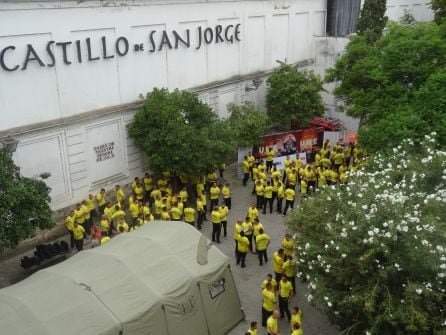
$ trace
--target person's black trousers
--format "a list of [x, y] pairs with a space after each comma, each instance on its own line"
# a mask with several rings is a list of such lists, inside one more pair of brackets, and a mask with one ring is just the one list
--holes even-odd
[[210, 212], [212, 212], [215, 206], [218, 206], [218, 198], [216, 199], [211, 199], [210, 202]]
[[232, 200], [231, 202], [231, 197], [227, 198], [224, 198], [224, 202], [226, 206], [227, 206], [229, 210], [231, 210]]
[[84, 243], [83, 237], [82, 239], [76, 240], [75, 239], [75, 244], [77, 251], [82, 251], [83, 249], [83, 241]]
[[280, 213], [282, 213], [282, 208], [283, 198], [279, 198], [278, 196], [277, 201], [277, 211]]
[[268, 262], [267, 251], [267, 249], [263, 249], [265, 250], [257, 250], [258, 254], [259, 262], [260, 265], [263, 265], [263, 261]]
[[288, 298], [286, 297], [284, 298], [279, 295], [279, 307], [281, 318], [284, 318], [286, 313], [286, 315], [289, 321], [291, 317], [291, 316], [288, 305]]
[[294, 207], [294, 201], [286, 200], [286, 203], [285, 208], [283, 214], [284, 215], [286, 215], [288, 209], [290, 206], [292, 210]]
[[212, 223], [212, 242], [216, 242], [220, 243], [221, 225], [220, 221], [219, 223]]
[[267, 311], [262, 305], [262, 327], [266, 327], [267, 325], [267, 319], [272, 315], [273, 311]]
[[202, 211], [198, 211], [197, 220], [197, 229], [200, 230], [202, 229], [203, 220], [204, 216], [204, 213]]
[[265, 196], [257, 195], [256, 198], [257, 202], [256, 200], [256, 205], [259, 210], [263, 207], [264, 197]]
[[245, 185], [246, 187], [247, 182], [249, 178], [249, 173], [244, 173], [244, 176], [242, 182], [244, 187]]
[[238, 251], [237, 256], [237, 265], [241, 263], [241, 267], [243, 268], [246, 266], [245, 259], [246, 261], [246, 256], [247, 252], [242, 252]]
[[270, 213], [271, 215], [273, 211], [273, 198], [264, 198], [263, 213], [264, 214], [266, 214], [266, 208], [269, 203]]
[[227, 235], [227, 221], [221, 221], [221, 226], [223, 229], [223, 234], [226, 239]]
[[250, 235], [245, 235], [245, 237], [247, 237], [249, 241], [249, 249], [252, 253], [253, 251], [253, 242], [252, 244], [253, 238], [253, 234], [248, 234]]

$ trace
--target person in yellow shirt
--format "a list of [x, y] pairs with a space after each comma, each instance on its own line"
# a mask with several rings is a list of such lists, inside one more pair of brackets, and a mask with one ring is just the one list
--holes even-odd
[[154, 202], [155, 212], [155, 217], [158, 221], [161, 217], [163, 205], [163, 203], [160, 195], [157, 195]]
[[75, 211], [73, 210], [71, 210], [69, 214], [65, 220], [64, 223], [65, 228], [67, 229], [70, 235], [70, 248], [74, 248], [75, 246], [75, 242], [73, 232], [73, 228], [75, 220]]
[[73, 232], [73, 236], [75, 244], [77, 251], [82, 251], [83, 249], [83, 242], [86, 235], [85, 234], [85, 230], [83, 226], [78, 223], [79, 222], [74, 221], [72, 232]]
[[205, 177], [201, 177], [197, 183], [196, 186], [197, 197], [201, 195], [204, 190], [205, 192], [205, 186], [206, 182], [205, 181]]
[[184, 203], [186, 203], [188, 200], [188, 193], [186, 187], [183, 187], [181, 191], [179, 193], [179, 197], [181, 198], [181, 202]]
[[283, 213], [283, 217], [285, 217], [287, 213], [287, 211], [289, 207], [292, 209], [294, 208], [295, 195], [295, 191], [291, 188], [287, 188], [285, 191], [285, 197], [286, 201], [285, 206]]
[[250, 246], [250, 243], [243, 230], [236, 236], [238, 250], [237, 255], [237, 260], [236, 264], [239, 265], [241, 262], [241, 268], [245, 268], [246, 266], [246, 256]]
[[291, 335], [302, 335], [304, 334], [302, 329], [300, 323], [295, 323], [292, 329], [292, 331]]
[[258, 218], [259, 214], [258, 210], [256, 206], [257, 205], [253, 203], [248, 209], [248, 215], [251, 220], [255, 220], [253, 219]]
[[150, 193], [151, 205], [154, 204], [155, 201], [158, 196], [161, 198], [162, 197], [162, 193], [161, 192], [156, 184], [154, 184], [153, 187], [152, 191]]
[[296, 306], [294, 306], [291, 311], [291, 316], [290, 325], [292, 332], [294, 328], [295, 323], [296, 324], [299, 324], [299, 327], [302, 323], [302, 311]]
[[129, 209], [132, 217], [132, 226], [135, 226], [137, 222], [137, 219], [139, 215], [142, 208], [140, 201], [136, 201], [131, 204]]
[[268, 335], [280, 335], [278, 324], [279, 315], [279, 311], [275, 310], [274, 310], [271, 316], [268, 318], [267, 323], [267, 331]]
[[292, 160], [289, 155], [287, 155], [284, 161], [284, 173], [282, 178], [282, 182], [285, 182], [286, 176], [286, 174], [288, 170], [291, 166], [292, 162]]
[[256, 321], [252, 321], [249, 328], [245, 334], [246, 335], [258, 335], [257, 323]]
[[101, 246], [109, 242], [111, 239], [109, 236], [107, 236], [103, 237], [100, 241], [100, 244]]
[[181, 219], [182, 213], [180, 209], [178, 207], [178, 203], [176, 202], [174, 202], [170, 210], [170, 216], [173, 222], [174, 221], [180, 221]]
[[164, 178], [160, 178], [159, 180], [158, 178], [157, 185], [158, 183], [158, 188], [161, 192], [162, 196], [163, 194], [166, 190], [167, 185], [168, 181], [168, 180]]
[[256, 207], [260, 209], [263, 207], [264, 197], [264, 186], [262, 181], [261, 180], [257, 180], [255, 185], [256, 199]]
[[267, 320], [273, 313], [276, 303], [276, 296], [272, 286], [271, 283], [266, 283], [265, 286], [262, 291], [262, 327], [266, 327], [267, 325]]
[[124, 218], [119, 218], [117, 224], [116, 228], [119, 234], [120, 233], [127, 233], [129, 231], [129, 227], [127, 223], [125, 222]]
[[104, 188], [102, 188], [98, 194], [96, 196], [96, 200], [98, 207], [99, 211], [99, 215], [100, 215], [104, 214], [104, 210], [106, 206], [106, 196], [105, 192], [106, 192]]
[[149, 173], [147, 171], [144, 176], [143, 181], [145, 192], [144, 202], [149, 202], [149, 203], [151, 207], [151, 195], [150, 197], [151, 192], [153, 189], [153, 180]]
[[292, 297], [293, 291], [292, 285], [288, 280], [287, 276], [284, 273], [279, 283], [279, 304], [280, 316], [283, 320], [285, 313], [289, 321], [291, 318], [291, 314], [289, 310], [289, 303]]
[[116, 222], [118, 218], [124, 218], [126, 214], [125, 215], [125, 211], [121, 209], [119, 205], [115, 205], [114, 208], [113, 214], [111, 216], [111, 220], [115, 221], [116, 219]]
[[344, 155], [342, 151], [342, 149], [338, 149], [334, 156], [334, 168], [337, 172], [339, 168], [344, 162]]
[[193, 226], [194, 226], [195, 222], [195, 209], [190, 206], [190, 204], [187, 204], [183, 211], [184, 213], [184, 218], [185, 222]]
[[281, 214], [282, 212], [282, 208], [283, 200], [285, 196], [285, 188], [283, 183], [279, 181], [278, 183], [277, 190], [277, 212]]
[[273, 166], [273, 160], [275, 156], [275, 153], [272, 147], [269, 147], [269, 148], [265, 155], [266, 155], [266, 171], [269, 172]]
[[252, 169], [252, 181], [254, 181], [254, 185], [255, 187], [255, 182], [258, 178], [258, 174], [259, 170], [257, 165], [258, 164], [254, 163]]
[[84, 223], [82, 224], [84, 228], [86, 231], [87, 236], [90, 236], [92, 224], [92, 220], [91, 213], [88, 207], [86, 199], [81, 202], [81, 207], [84, 217]]
[[133, 189], [134, 194], [136, 199], [141, 202], [145, 201], [144, 200], [145, 192], [143, 187], [141, 183], [139, 182], [140, 181], [136, 182], [135, 186]]
[[243, 186], [246, 186], [247, 181], [248, 183], [249, 175], [249, 165], [248, 158], [246, 155], [243, 159], [242, 166], [243, 174], [243, 178], [242, 182]]
[[260, 229], [264, 229], [264, 225], [259, 222], [259, 218], [256, 217], [254, 220], [252, 220], [253, 231], [254, 239], [260, 234]]
[[238, 242], [237, 238], [240, 233], [243, 229], [242, 226], [242, 222], [241, 220], [237, 220], [234, 226], [234, 231], [235, 249], [235, 256], [237, 259], [238, 251]]
[[294, 189], [297, 181], [297, 170], [293, 168], [292, 170], [287, 173], [287, 182], [286, 187]]
[[220, 194], [220, 188], [218, 187], [216, 182], [214, 182], [210, 188], [210, 212], [212, 212], [214, 207], [218, 205], [218, 202]]
[[164, 221], [169, 221], [171, 220], [168, 210], [169, 209], [165, 206], [162, 207], [161, 220]]
[[211, 213], [212, 227], [212, 242], [222, 243], [220, 242], [221, 228], [221, 222], [222, 216], [219, 210], [220, 209], [217, 205]]
[[91, 194], [90, 193], [86, 199], [85, 199], [87, 207], [90, 213], [91, 220], [91, 224], [93, 224], [93, 217], [97, 217], [98, 215], [95, 206], [95, 197]]
[[278, 251], [273, 254], [273, 264], [275, 276], [275, 280], [278, 282], [279, 282], [283, 274], [283, 270], [284, 256], [284, 249], [280, 248]]
[[279, 168], [277, 168], [276, 164], [274, 164], [272, 170], [271, 168], [270, 176], [271, 180], [273, 180], [277, 178], [278, 179], [282, 178], [281, 177], [281, 173]]
[[272, 186], [270, 181], [267, 181], [267, 183], [265, 187], [264, 188], [264, 198], [263, 213], [265, 216], [266, 212], [266, 208], [269, 203], [270, 214], [272, 214], [273, 210], [273, 186]]
[[251, 152], [248, 152], [247, 158], [249, 167], [249, 172], [251, 175], [251, 179], [254, 180], [253, 171], [254, 164], [255, 162], [255, 158], [252, 154]]
[[122, 201], [125, 201], [125, 194], [123, 190], [120, 185], [115, 185], [116, 202], [118, 203], [122, 203]]
[[75, 215], [75, 219], [74, 221], [80, 225], [84, 225], [85, 221], [85, 217], [84, 208], [82, 208], [81, 204], [77, 204], [76, 207], [76, 209], [74, 211]]
[[266, 279], [262, 282], [261, 287], [262, 290], [265, 289], [267, 284], [270, 284], [272, 286], [274, 294], [277, 291], [278, 285], [277, 281], [274, 279], [273, 278], [272, 274], [267, 274], [267, 275]]
[[101, 234], [104, 238], [104, 236], [110, 236], [109, 231], [110, 233], [110, 222], [105, 214], [101, 216], [100, 227]]
[[154, 216], [151, 214], [146, 214], [144, 217], [144, 224], [146, 224], [155, 220]]
[[197, 197], [196, 203], [197, 217], [197, 229], [200, 230], [202, 229], [203, 220], [205, 216], [205, 211], [203, 203], [201, 199], [201, 197]]
[[292, 256], [294, 252], [294, 242], [290, 234], [286, 232], [285, 237], [282, 241], [282, 247], [284, 250], [284, 254], [287, 256]]
[[288, 278], [288, 279], [291, 283], [293, 290], [294, 294], [296, 289], [295, 287], [296, 269], [296, 264], [291, 255], [288, 256], [285, 256], [285, 261], [283, 265], [283, 269], [284, 273]]
[[223, 187], [221, 192], [222, 192], [224, 202], [230, 212], [231, 208], [231, 196], [230, 185], [231, 184], [227, 183]]
[[249, 241], [249, 248], [252, 253], [253, 251], [252, 239], [253, 237], [253, 228], [252, 223], [249, 217], [250, 216], [247, 216], [242, 224], [242, 229], [244, 233], [244, 235]]
[[221, 228], [223, 228], [223, 234], [225, 239], [227, 239], [227, 226], [228, 214], [229, 210], [227, 206], [224, 204], [218, 208], [221, 216]]
[[259, 234], [256, 238], [256, 246], [258, 254], [259, 261], [259, 265], [263, 267], [263, 260], [268, 263], [267, 248], [270, 242], [270, 237], [265, 233], [263, 228], [259, 228]]

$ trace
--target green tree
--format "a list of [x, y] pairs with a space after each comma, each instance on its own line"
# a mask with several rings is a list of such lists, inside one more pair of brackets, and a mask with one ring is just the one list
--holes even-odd
[[444, 20], [446, 17], [446, 0], [432, 0], [431, 3], [431, 7], [435, 14], [434, 19], [437, 24], [441, 24]]
[[249, 147], [261, 143], [261, 135], [264, 135], [268, 124], [268, 116], [257, 108], [252, 102], [247, 101], [240, 104], [232, 103], [228, 104], [228, 111], [230, 112], [229, 123], [234, 135], [233, 135], [238, 147]]
[[42, 229], [50, 229], [55, 225], [52, 219], [52, 212], [49, 205], [51, 199], [49, 195], [50, 189], [43, 181], [24, 177], [20, 175], [19, 168], [15, 165], [8, 152], [4, 149], [0, 149], [0, 252], [7, 248], [14, 248], [23, 240], [34, 236], [37, 228]]
[[311, 72], [301, 72], [294, 66], [284, 64], [272, 73], [267, 80], [268, 87], [266, 97], [267, 114], [273, 123], [279, 125], [289, 125], [293, 122], [297, 122], [302, 127], [306, 126], [313, 117], [322, 116], [325, 109], [321, 95], [324, 90], [322, 81], [319, 76]]
[[446, 64], [446, 40], [443, 35], [441, 27], [432, 23], [399, 24], [391, 23], [387, 34], [374, 44], [370, 44], [365, 36], [354, 36], [346, 49], [345, 54], [338, 59], [334, 68], [327, 71], [325, 81], [339, 83], [333, 93], [342, 103], [342, 110], [351, 116], [361, 118], [361, 127], [359, 131], [359, 139], [369, 151], [381, 150], [389, 145], [397, 145], [403, 138], [421, 139], [423, 135], [434, 131], [440, 134], [440, 144], [446, 145], [444, 131], [444, 120], [446, 116], [444, 105], [444, 68]]
[[383, 29], [384, 29], [389, 17], [385, 16], [386, 8], [386, 0], [365, 0], [363, 7], [361, 10], [357, 25], [357, 31], [358, 35], [365, 36], [369, 42], [373, 43], [377, 41], [382, 35]]
[[408, 140], [391, 150], [391, 154], [380, 154], [372, 157], [365, 168], [349, 176], [349, 184], [327, 187], [317, 191], [314, 195], [302, 201], [288, 223], [296, 237], [298, 276], [306, 276], [309, 281], [307, 299], [323, 309], [336, 324], [348, 334], [444, 334], [444, 309], [446, 298], [446, 189], [446, 156], [444, 151], [439, 150], [434, 134], [425, 136], [419, 148], [415, 148], [414, 143]]
[[149, 164], [152, 171], [159, 174], [167, 170], [177, 173], [184, 173], [196, 176], [200, 176], [208, 171], [217, 167], [226, 160], [235, 147], [228, 121], [220, 120], [208, 105], [200, 101], [197, 95], [184, 91], [177, 90], [170, 92], [166, 89], [156, 89], [148, 93], [143, 105], [136, 113], [133, 120], [128, 126], [129, 135], [133, 138], [137, 146], [141, 148], [148, 156]]

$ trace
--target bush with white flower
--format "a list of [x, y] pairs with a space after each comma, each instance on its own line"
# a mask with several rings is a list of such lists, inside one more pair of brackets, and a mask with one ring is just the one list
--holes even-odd
[[433, 133], [417, 144], [406, 141], [389, 153], [377, 154], [364, 163], [364, 168], [349, 176], [349, 184], [326, 187], [303, 201], [288, 222], [291, 230], [295, 232], [299, 275], [308, 278], [308, 300], [325, 309], [330, 318], [347, 334], [446, 334], [446, 152], [439, 150]]

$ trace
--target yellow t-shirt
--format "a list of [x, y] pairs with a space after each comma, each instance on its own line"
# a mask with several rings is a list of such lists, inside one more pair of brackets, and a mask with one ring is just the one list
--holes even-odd
[[273, 186], [267, 186], [264, 188], [265, 196], [267, 199], [271, 199], [272, 198]]
[[96, 200], [99, 207], [100, 206], [105, 205], [106, 201], [106, 199], [105, 194], [98, 193], [96, 196]]
[[245, 159], [242, 163], [242, 168], [244, 173], [249, 173], [249, 162], [246, 160]]
[[85, 215], [82, 205], [81, 207], [78, 211], [77, 209], [74, 210], [75, 214], [75, 221], [79, 224], [83, 224], [85, 221]]
[[213, 223], [220, 223], [221, 221], [221, 213], [218, 211], [214, 210], [211, 212], [212, 222]]
[[197, 204], [196, 208], [197, 206], [197, 211], [201, 212], [202, 211], [204, 210], [204, 205], [202, 201], [198, 199], [197, 198], [196, 206]]
[[144, 177], [143, 181], [145, 188], [146, 191], [151, 191], [153, 187], [153, 182], [151, 177]]
[[248, 215], [251, 220], [253, 220], [259, 216], [259, 213], [257, 208], [255, 208], [249, 207], [248, 210]]
[[237, 235], [236, 240], [237, 238], [238, 244], [237, 242], [238, 251], [241, 252], [247, 252], [249, 248], [249, 241], [247, 237], [245, 236]]
[[177, 207], [172, 207], [170, 211], [171, 212], [171, 216], [172, 220], [180, 220], [181, 216], [181, 210]]
[[[278, 285], [276, 280], [274, 279], [273, 279], [268, 283], [270, 283], [273, 289], [273, 291], [275, 291], [277, 287], [277, 285]], [[266, 278], [262, 283], [261, 287], [262, 289], [262, 290], [266, 288], [266, 283], [267, 285], [268, 281]]]
[[290, 281], [285, 282], [282, 280], [280, 280], [279, 285], [279, 293], [281, 297], [286, 298], [290, 296], [292, 291], [292, 285]]
[[271, 330], [274, 334], [278, 333], [278, 320], [276, 319], [271, 315], [268, 319], [267, 322], [267, 329], [269, 333], [270, 331]]
[[275, 252], [273, 257], [274, 261], [274, 272], [278, 273], [282, 273], [283, 272], [283, 268], [282, 268], [284, 261], [282, 257], [277, 253], [279, 252]]
[[293, 330], [292, 334], [290, 335], [302, 335], [304, 334], [302, 329], [296, 329], [298, 330]]
[[118, 210], [114, 212], [111, 216], [111, 220], [114, 220], [118, 218], [125, 217], [125, 212], [122, 210]]
[[244, 221], [242, 224], [242, 229], [245, 233], [245, 236], [250, 235], [253, 233], [253, 229], [252, 224], [253, 223], [249, 222]]
[[121, 201], [121, 200], [125, 199], [125, 195], [124, 192], [121, 188], [117, 190], [116, 193], [116, 199], [119, 204]]
[[270, 240], [269, 236], [266, 234], [265, 233], [258, 235], [256, 238], [256, 242], [257, 250], [264, 250], [267, 248], [269, 240]]
[[231, 196], [230, 193], [230, 188], [226, 186], [225, 185], [222, 189], [222, 194], [224, 199], [226, 199], [230, 197]]
[[297, 314], [293, 314], [291, 315], [290, 324], [292, 330], [294, 328], [294, 324], [299, 323], [299, 325], [302, 325], [302, 312], [300, 309], [299, 312]]
[[151, 191], [150, 196], [153, 200], [155, 200], [157, 196], [161, 196], [161, 191], [158, 189], [154, 189], [156, 190]]
[[262, 306], [265, 310], [270, 311], [270, 312], [274, 310], [276, 301], [276, 297], [273, 291], [268, 291], [267, 289], [263, 289], [262, 294], [262, 302], [263, 302]]
[[259, 230], [264, 228], [264, 226], [260, 223], [256, 224], [251, 225], [253, 226], [253, 232], [254, 236], [258, 236], [260, 234], [259, 231]]
[[187, 208], [184, 208], [185, 221], [189, 223], [191, 223], [195, 222], [195, 211], [194, 209], [190, 207], [185, 207]]
[[83, 239], [85, 231], [85, 229], [80, 225], [79, 225], [76, 227], [73, 226], [73, 231], [72, 229], [73, 235], [75, 240], [79, 240]]
[[106, 215], [109, 220], [112, 220], [112, 216], [114, 213], [115, 212], [113, 207], [108, 207], [104, 208], [104, 215]]
[[90, 211], [94, 209], [94, 198], [87, 197], [86, 200], [88, 210]]
[[159, 215], [163, 212], [162, 211], [163, 204], [161, 200], [155, 200], [154, 204], [155, 208], [155, 214]]
[[82, 205], [81, 208], [84, 214], [84, 218], [87, 220], [90, 219], [91, 216], [90, 211], [87, 205]]
[[273, 159], [275, 156], [275, 154], [273, 150], [270, 150], [266, 152], [266, 161], [270, 162], [274, 160]]
[[141, 186], [136, 186], [134, 189], [135, 195], [136, 193], [136, 198], [139, 200], [143, 200], [144, 196], [144, 188]]
[[120, 231], [120, 227], [123, 227], [124, 232], [128, 232], [129, 231], [129, 227], [127, 223], [124, 221], [120, 222], [117, 225], [117, 230]]
[[258, 176], [259, 170], [257, 167], [253, 167], [252, 171], [253, 179], [256, 180], [257, 180]]
[[105, 244], [111, 240], [111, 238], [107, 236], [106, 236], [102, 238], [100, 242], [100, 245], [104, 245]]
[[285, 196], [285, 186], [284, 188], [283, 183], [280, 187], [279, 186], [277, 190], [278, 194], [278, 198], [279, 198], [283, 199]]
[[100, 228], [101, 232], [107, 232], [109, 230], [110, 224], [108, 220], [101, 220], [100, 223]]
[[220, 192], [220, 188], [216, 186], [212, 186], [210, 189], [210, 199], [214, 200], [217, 199], [218, 199]]
[[296, 275], [296, 263], [292, 260], [288, 260], [284, 262], [283, 267], [284, 272], [287, 277], [292, 277]]
[[164, 210], [161, 214], [161, 220], [166, 221], [170, 221], [170, 216], [168, 212], [164, 212]]
[[188, 194], [186, 190], [182, 190], [179, 192], [179, 196], [180, 196], [182, 201], [185, 202], [186, 202], [188, 198]]
[[292, 171], [289, 173], [287, 173], [287, 178], [288, 182], [290, 185], [294, 185], [296, 184], [297, 174]]
[[282, 242], [282, 246], [284, 249], [285, 256], [286, 255], [293, 255], [294, 247], [294, 241], [292, 239], [288, 240], [287, 239], [283, 239]]
[[277, 178], [280, 179], [281, 177], [281, 173], [279, 169], [276, 169], [275, 171], [271, 173], [271, 179]]
[[73, 229], [75, 219], [75, 215], [73, 216], [68, 216], [65, 220], [65, 225], [68, 230], [72, 231]]
[[250, 334], [251, 335], [258, 335], [258, 333], [257, 329], [251, 329], [249, 328], [246, 333]]
[[227, 206], [220, 206], [219, 209], [220, 214], [221, 218], [221, 221], [227, 221], [228, 214], [229, 210]]
[[291, 189], [286, 189], [285, 192], [286, 200], [290, 201], [294, 201], [295, 197], [295, 191]]
[[237, 223], [236, 223], [234, 227], [234, 239], [237, 239], [237, 237], [243, 229], [242, 230], [242, 226]]
[[247, 158], [248, 164], [249, 162], [249, 167], [252, 167], [255, 161], [255, 157], [252, 155], [248, 155]]
[[136, 203], [132, 203], [129, 208], [132, 216], [133, 218], [137, 218], [139, 215], [140, 210], [140, 206]]
[[264, 186], [262, 185], [256, 185], [255, 190], [257, 195], [260, 196], [264, 196], [264, 191], [265, 193]]

